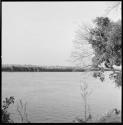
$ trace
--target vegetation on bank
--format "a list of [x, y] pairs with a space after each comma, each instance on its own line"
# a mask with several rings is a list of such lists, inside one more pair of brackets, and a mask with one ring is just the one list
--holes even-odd
[[[91, 68], [93, 67], [87, 68], [76, 67], [68, 66], [42, 66], [28, 65], [2, 65], [2, 72], [78, 72], [93, 71], [98, 71], [101, 69], [97, 68]], [[103, 69], [106, 71], [111, 71], [108, 69]]]
[[[2, 111], [2, 115], [1, 119], [2, 123], [15, 123], [15, 122], [11, 117], [12, 114], [15, 114], [13, 113], [11, 113], [7, 110], [11, 107], [9, 106], [15, 103], [15, 98], [12, 96], [8, 98], [4, 98], [6, 99], [2, 101], [2, 107], [1, 111], [2, 109], [1, 113]], [[26, 111], [26, 102], [24, 105], [21, 99], [19, 102], [19, 104], [17, 103], [18, 104], [17, 107], [17, 111], [18, 115], [20, 118], [20, 123], [30, 123], [30, 121], [28, 119], [28, 115]]]
[[8, 111], [9, 106], [14, 103], [14, 97], [13, 96], [9, 98], [5, 98], [5, 100], [3, 100], [2, 105], [2, 110], [1, 108], [2, 112], [1, 110], [2, 114], [2, 120], [1, 118], [3, 124], [4, 123], [13, 123], [14, 121], [10, 118], [10, 114], [11, 115]]
[[[84, 83], [82, 87], [81, 85], [81, 93], [84, 105], [83, 104], [84, 111], [83, 118], [78, 118], [78, 117], [74, 120], [72, 121], [75, 123], [120, 123], [121, 121], [121, 111], [116, 108], [115, 108], [110, 111], [109, 111], [98, 119], [96, 120], [93, 119], [93, 114], [90, 112], [89, 107], [90, 107], [87, 102], [88, 98], [89, 95], [91, 94], [89, 90], [88, 92], [88, 87], [86, 83]], [[17, 123], [17, 121], [14, 121], [11, 116], [13, 114], [11, 111], [11, 113], [7, 110], [11, 107], [9, 106], [15, 103], [15, 98], [12, 96], [8, 98], [4, 98], [6, 99], [2, 101], [2, 114], [1, 119], [2, 123]], [[19, 123], [31, 123], [31, 121], [29, 119], [28, 114], [26, 110], [27, 105], [22, 102], [22, 100], [20, 100], [18, 104], [17, 102], [17, 114], [15, 115], [18, 115], [20, 119], [18, 122]]]
[[2, 65], [2, 71], [7, 72], [65, 72], [80, 71], [85, 71], [85, 69], [71, 67], [69, 66], [70, 67], [66, 66], [42, 66], [28, 65]]
[[89, 104], [88, 103], [88, 97], [92, 94], [92, 90], [90, 90], [88, 85], [84, 80], [81, 85], [81, 94], [83, 102], [83, 106], [82, 104], [84, 112], [83, 113], [83, 117], [79, 118], [78, 117], [74, 120], [72, 121], [75, 123], [120, 123], [121, 121], [121, 111], [116, 108], [114, 108], [110, 110], [98, 118], [94, 119], [93, 114], [91, 111], [91, 108]]
[[[115, 68], [118, 67], [122, 67], [122, 43], [121, 39], [122, 33], [121, 24], [121, 20], [120, 20], [116, 22], [111, 21], [108, 17], [98, 17], [93, 21], [93, 25], [95, 26], [86, 29], [85, 32], [86, 33], [83, 33], [83, 29], [79, 30], [79, 33], [77, 32], [79, 34], [75, 41], [78, 45], [80, 47], [85, 44], [82, 42], [85, 41], [92, 47], [94, 56], [92, 58], [92, 63], [93, 67], [101, 69], [97, 72], [94, 72], [94, 75], [93, 75], [96, 79], [98, 76], [101, 80], [102, 82], [105, 78], [104, 71], [105, 68], [110, 70], [113, 72], [110, 72], [109, 77], [111, 79], [113, 79], [117, 86], [121, 86], [122, 84], [122, 72], [121, 68], [119, 71]], [[78, 55], [76, 55], [76, 58], [79, 59], [84, 58], [82, 52], [78, 52], [78, 50], [76, 50]], [[80, 59], [79, 61], [81, 61]]]

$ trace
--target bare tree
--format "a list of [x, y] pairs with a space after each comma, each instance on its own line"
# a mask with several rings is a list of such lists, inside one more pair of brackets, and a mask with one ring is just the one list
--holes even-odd
[[87, 83], [86, 82], [81, 80], [80, 84], [81, 94], [81, 95], [83, 102], [84, 106], [83, 104], [84, 114], [84, 118], [75, 118], [77, 119], [73, 121], [75, 122], [84, 123], [88, 122], [92, 120], [92, 115], [90, 111], [90, 107], [88, 103], [88, 98], [92, 92], [92, 90], [90, 91]]
[[27, 103], [23, 104], [22, 100], [20, 98], [19, 104], [17, 104], [17, 112], [18, 112], [21, 119], [21, 122], [24, 123], [30, 123], [30, 121], [28, 119], [28, 115], [26, 111], [26, 107]]
[[121, 1], [117, 1], [110, 3], [110, 4], [106, 10], [105, 12], [105, 16], [106, 16], [112, 12], [113, 11], [118, 11], [116, 10], [121, 9]]
[[84, 26], [79, 26], [79, 29], [75, 32], [76, 36], [75, 34], [75, 39], [73, 41], [73, 45], [74, 43], [75, 50], [71, 53], [72, 61], [73, 62], [79, 66], [84, 67], [91, 66], [91, 62], [87, 63], [89, 60], [90, 62], [94, 54], [93, 50], [91, 46], [92, 45], [89, 45], [87, 41], [88, 41], [89, 37], [89, 33], [91, 28], [92, 28], [91, 26], [83, 25]]
[[[85, 82], [84, 81], [82, 85], [81, 83], [81, 94], [84, 104], [84, 120], [85, 122], [91, 119], [92, 117], [90, 113], [88, 112], [89, 110], [89, 104], [87, 102], [88, 97], [91, 93], [93, 91], [89, 91], [88, 86], [89, 85]], [[89, 113], [88, 117], [87, 114], [87, 113]]]

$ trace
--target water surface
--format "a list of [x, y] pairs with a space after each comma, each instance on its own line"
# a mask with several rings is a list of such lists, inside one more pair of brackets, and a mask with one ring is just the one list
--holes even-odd
[[[31, 122], [34, 122], [38, 123], [43, 122], [62, 122], [60, 123], [68, 122], [72, 122], [75, 118], [76, 117], [83, 117], [83, 110], [84, 112], [83, 101], [80, 92], [80, 81], [82, 80], [86, 81], [87, 84], [88, 82], [89, 90], [93, 92], [92, 93], [88, 98], [88, 103], [90, 108], [90, 112], [91, 112], [94, 118], [97, 118], [104, 113], [109, 110], [113, 108], [116, 108], [121, 109], [121, 88], [116, 88], [112, 81], [108, 79], [108, 76], [106, 79], [103, 83], [99, 81], [99, 80], [92, 77], [92, 72], [82, 72], [84, 73], [76, 72], [2, 72], [2, 100], [6, 97], [14, 96], [15, 98], [15, 102], [16, 102], [12, 108], [11, 107], [13, 113], [17, 114], [16, 109], [17, 101], [18, 103], [21, 98], [24, 103], [27, 102], [27, 107], [28, 117]], [[18, 119], [17, 115], [13, 115], [13, 119], [18, 122], [19, 122], [19, 117]]]

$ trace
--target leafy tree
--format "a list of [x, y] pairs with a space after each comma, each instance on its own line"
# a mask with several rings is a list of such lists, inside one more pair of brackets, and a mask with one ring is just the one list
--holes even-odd
[[[114, 67], [115, 66], [121, 66], [122, 60], [122, 55], [121, 48], [122, 50], [121, 39], [121, 23], [120, 21], [116, 22], [112, 22], [106, 17], [99, 17], [95, 19], [94, 22], [96, 24], [95, 28], [91, 29], [90, 28], [90, 33], [88, 39], [89, 44], [91, 44], [94, 51], [95, 55], [92, 60], [95, 67], [100, 67], [100, 72], [96, 73], [95, 76], [99, 76], [102, 81], [104, 80], [104, 74], [103, 76], [104, 71], [104, 67], [110, 69], [114, 72], [110, 74], [110, 78], [114, 78], [115, 82], [118, 86], [121, 85], [121, 71], [117, 71]], [[101, 65], [104, 64], [104, 66]]]
[[[118, 70], [114, 67], [121, 66], [122, 60], [122, 54], [121, 49], [122, 51], [121, 42], [121, 21], [113, 22], [107, 17], [98, 17], [93, 21], [94, 23], [94, 27], [88, 28], [88, 29], [85, 36], [84, 34], [83, 36], [83, 32], [79, 32], [79, 38], [82, 39], [86, 40], [91, 46], [93, 50], [93, 53], [94, 55], [92, 59], [92, 63], [94, 68], [99, 68], [100, 71], [96, 72], [95, 71], [93, 77], [99, 77], [101, 81], [104, 81], [105, 77], [104, 73], [105, 69], [105, 68], [110, 70], [111, 71], [112, 71], [110, 75], [109, 74], [109, 78], [113, 78], [116, 84], [116, 85], [121, 86], [121, 77], [122, 71], [120, 70]], [[83, 42], [79, 43], [82, 44], [82, 43]]]

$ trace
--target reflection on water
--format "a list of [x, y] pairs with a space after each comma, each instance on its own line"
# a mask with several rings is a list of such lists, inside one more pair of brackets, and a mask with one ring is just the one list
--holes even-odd
[[[11, 107], [12, 112], [16, 112], [15, 108], [17, 103], [21, 98], [23, 102], [27, 102], [27, 109], [29, 120], [32, 122], [63, 122], [61, 123], [68, 122], [72, 122], [75, 118], [76, 117], [82, 117], [83, 115], [83, 101], [80, 92], [80, 81], [83, 80], [87, 82], [90, 90], [92, 90], [92, 94], [90, 95], [88, 99], [88, 104], [89, 102], [91, 112], [95, 118], [98, 117], [107, 111], [111, 109], [116, 107], [121, 110], [121, 88], [115, 88], [115, 85], [107, 78], [103, 83], [99, 81], [99, 80], [92, 77], [92, 72], [82, 72], [84, 73], [76, 72], [38, 72], [32, 73], [27, 72], [19, 73], [20, 72], [11, 73], [3, 72], [2, 75], [2, 98], [13, 96], [15, 97], [15, 106], [12, 106]], [[20, 121], [17, 117], [13, 116], [16, 121]]]

